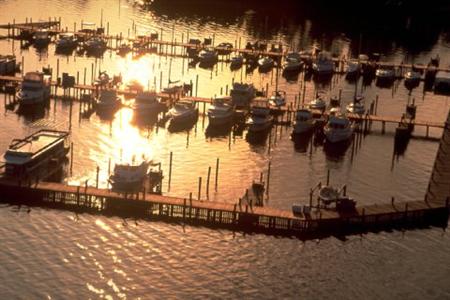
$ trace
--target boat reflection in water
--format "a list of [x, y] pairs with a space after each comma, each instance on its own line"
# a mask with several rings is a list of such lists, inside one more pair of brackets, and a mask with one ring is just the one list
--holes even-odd
[[346, 152], [351, 144], [351, 140], [345, 140], [340, 142], [334, 143], [325, 142], [323, 148], [326, 155], [326, 158], [331, 161], [342, 161], [345, 156]]
[[312, 147], [313, 139], [313, 131], [308, 131], [302, 133], [292, 134], [291, 138], [293, 142], [295, 151], [299, 152], [300, 153], [307, 153], [310, 146], [310, 142]]

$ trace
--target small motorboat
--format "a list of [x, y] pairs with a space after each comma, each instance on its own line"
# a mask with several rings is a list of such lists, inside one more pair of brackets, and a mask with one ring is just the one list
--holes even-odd
[[126, 43], [124, 43], [120, 45], [117, 49], [117, 54], [120, 56], [124, 56], [130, 52], [132, 51], [132, 49], [130, 45]]
[[340, 198], [340, 194], [338, 189], [334, 187], [330, 186], [326, 185], [328, 186], [322, 186], [319, 191], [319, 195], [318, 196], [320, 200], [323, 204], [328, 205]]
[[258, 67], [260, 72], [267, 72], [271, 70], [274, 66], [274, 61], [272, 58], [268, 57], [265, 57], [258, 60]]
[[187, 46], [186, 49], [187, 53], [189, 58], [197, 58], [199, 52], [199, 48], [201, 44], [201, 40], [197, 39], [190, 39], [188, 43], [191, 46]]
[[359, 77], [361, 73], [361, 64], [358, 62], [352, 61], [348, 61], [346, 65], [346, 78], [349, 79], [355, 79]]
[[232, 57], [230, 61], [230, 69], [235, 70], [235, 69], [239, 69], [243, 64], [244, 60], [243, 56], [239, 55]]
[[143, 92], [144, 88], [144, 87], [137, 79], [133, 79], [131, 80], [125, 84], [125, 91], [138, 94]]
[[227, 55], [231, 53], [233, 48], [234, 48], [233, 44], [227, 42], [223, 42], [216, 46], [218, 47], [216, 48], [219, 55]]
[[108, 75], [106, 71], [103, 71], [102, 73], [101, 71], [97, 79], [95, 80], [94, 85], [99, 86], [108, 86], [112, 81], [112, 80], [109, 75]]
[[353, 127], [350, 120], [343, 114], [336, 113], [336, 114], [330, 116], [328, 121], [323, 130], [327, 142], [332, 143], [337, 143], [347, 141], [352, 137], [353, 131]]
[[316, 96], [316, 98], [308, 104], [309, 108], [311, 109], [324, 111], [326, 108], [327, 103], [323, 100], [321, 96]]
[[381, 66], [376, 70], [375, 75], [377, 79], [377, 81], [388, 82], [393, 82], [395, 78], [395, 71], [394, 67], [390, 66]]
[[48, 30], [44, 29], [43, 29], [36, 31], [33, 35], [33, 42], [36, 48], [44, 48], [48, 46], [50, 42], [50, 36]]
[[251, 101], [255, 98], [256, 93], [256, 89], [254, 88], [253, 84], [249, 84], [234, 82], [232, 88], [230, 92], [232, 103], [236, 108], [245, 108], [249, 106]]
[[285, 61], [283, 65], [283, 72], [289, 73], [288, 72], [292, 73], [295, 72], [300, 72], [303, 66], [303, 62], [299, 59], [294, 58], [290, 58], [288, 57]]
[[173, 107], [169, 110], [167, 115], [170, 120], [170, 125], [178, 125], [192, 123], [197, 119], [198, 115], [198, 108], [196, 108], [194, 103], [190, 101], [185, 101], [181, 100], [175, 103]]
[[361, 96], [357, 97], [355, 97], [353, 102], [347, 105], [346, 110], [348, 113], [357, 114], [361, 115], [365, 113], [366, 110], [363, 101], [362, 103], [363, 97]]
[[246, 123], [249, 132], [255, 132], [253, 133], [265, 131], [271, 127], [273, 122], [273, 118], [270, 114], [270, 109], [265, 107], [253, 107], [251, 111], [250, 117], [248, 119]]
[[298, 52], [289, 52], [286, 56], [286, 60], [292, 60], [290, 59], [300, 61], [302, 60], [302, 57], [300, 53]]
[[107, 43], [105, 39], [102, 38], [97, 36], [93, 36], [85, 42], [84, 47], [84, 48], [89, 56], [89, 54], [96, 55], [103, 54], [107, 47]]
[[313, 73], [319, 76], [333, 75], [335, 65], [332, 59], [330, 54], [327, 52], [321, 52], [313, 62], [312, 67]]
[[97, 112], [97, 113], [101, 113], [112, 112], [118, 109], [121, 105], [121, 101], [117, 94], [116, 90], [103, 89], [101, 90], [100, 91], [100, 96], [96, 98], [95, 99], [95, 104]]
[[232, 100], [229, 98], [215, 98], [212, 103], [207, 113], [209, 121], [209, 126], [217, 126], [230, 124], [233, 122], [234, 112], [234, 107], [228, 103]]
[[286, 105], [286, 92], [282, 91], [274, 91], [272, 95], [269, 99], [269, 104], [270, 106], [278, 108]]
[[216, 63], [218, 60], [218, 55], [216, 51], [212, 50], [204, 49], [205, 50], [201, 50], [199, 54], [199, 58], [200, 64], [208, 65], [212, 65]]
[[315, 120], [314, 120], [312, 112], [308, 109], [301, 109], [296, 112], [296, 116], [294, 126], [293, 133], [296, 134], [301, 134], [309, 132], [315, 127]]
[[144, 91], [146, 92], [140, 91], [142, 92], [138, 92], [137, 96], [136, 96], [134, 104], [133, 103], [132, 108], [135, 114], [140, 115], [158, 114], [163, 106], [159, 100], [159, 98], [156, 92], [154, 91]]
[[73, 33], [60, 33], [59, 38], [56, 43], [56, 51], [61, 52], [67, 52], [72, 51], [76, 48], [78, 44], [78, 40], [77, 39]]
[[422, 75], [421, 74], [419, 71], [412, 70], [407, 72], [406, 73], [404, 77], [404, 82], [405, 86], [410, 87], [414, 87], [418, 86], [421, 80]]
[[114, 173], [110, 176], [109, 181], [111, 185], [113, 190], [119, 191], [130, 192], [136, 192], [140, 191], [143, 187], [144, 180], [147, 179], [150, 162], [144, 161], [139, 164], [116, 164], [114, 168]]

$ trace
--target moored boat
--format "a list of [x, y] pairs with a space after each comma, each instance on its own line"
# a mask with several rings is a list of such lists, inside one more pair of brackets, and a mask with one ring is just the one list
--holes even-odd
[[143, 187], [144, 180], [147, 179], [150, 162], [147, 161], [143, 161], [139, 164], [115, 164], [114, 173], [110, 176], [109, 181], [111, 185], [113, 190], [125, 192], [135, 192], [140, 191]]
[[121, 101], [117, 94], [116, 90], [113, 90], [105, 89], [100, 91], [100, 96], [95, 99], [95, 104], [97, 112], [98, 113], [102, 113], [113, 112], [120, 108], [121, 104]]
[[56, 43], [56, 51], [59, 52], [68, 52], [73, 50], [77, 47], [78, 43], [77, 39], [73, 33], [61, 33], [60, 35], [59, 33], [59, 38]]
[[235, 82], [230, 92], [232, 103], [236, 108], [246, 108], [250, 105], [251, 99], [252, 101], [255, 97], [256, 91], [253, 85], [254, 84], [247, 84], [239, 83]]
[[347, 105], [346, 109], [348, 113], [356, 114], [360, 114], [360, 115], [364, 114], [366, 110], [363, 101], [362, 103], [363, 98], [361, 95], [360, 97], [356, 97], [355, 96], [354, 101]]
[[70, 148], [68, 141], [69, 133], [64, 131], [48, 130], [43, 129], [23, 139], [14, 139], [7, 150], [4, 155], [5, 163], [5, 175], [19, 178], [37, 176], [44, 180], [51, 172], [50, 168], [55, 168], [60, 166], [64, 160]]
[[134, 104], [133, 103], [132, 108], [135, 114], [139, 115], [158, 114], [163, 106], [163, 105], [159, 100], [157, 93], [154, 91], [147, 91], [143, 92], [139, 92], [136, 96]]
[[323, 130], [324, 130], [324, 134], [327, 142], [332, 143], [337, 143], [347, 141], [352, 137], [353, 132], [353, 128], [350, 120], [343, 114], [336, 114], [329, 117], [329, 119]]
[[213, 100], [213, 101], [208, 111], [207, 116], [208, 114], [209, 125], [216, 126], [232, 124], [234, 115], [234, 110], [233, 106], [228, 103], [232, 99], [217, 98]]
[[278, 108], [286, 105], [286, 92], [282, 91], [274, 91], [272, 95], [269, 99], [269, 104], [270, 106]]
[[251, 114], [246, 123], [249, 132], [255, 132], [253, 133], [265, 131], [271, 127], [273, 122], [273, 118], [270, 114], [270, 109], [265, 107], [253, 107], [251, 111]]
[[274, 66], [274, 61], [272, 58], [268, 57], [265, 57], [258, 60], [258, 67], [260, 72], [267, 72], [271, 70]]
[[167, 115], [170, 120], [170, 125], [180, 125], [193, 123], [197, 119], [198, 115], [198, 110], [195, 106], [193, 102], [189, 101], [185, 101], [184, 102], [182, 98], [180, 101], [176, 102], [172, 108], [169, 111]]
[[48, 100], [50, 96], [50, 89], [51, 79], [50, 75], [46, 75], [41, 72], [29, 72], [25, 74], [25, 75], [21, 84], [21, 87], [17, 94], [19, 105], [24, 106], [42, 104]]
[[296, 113], [295, 121], [294, 126], [293, 133], [296, 134], [301, 134], [309, 132], [315, 127], [315, 121], [313, 118], [312, 112], [308, 109], [299, 109]]

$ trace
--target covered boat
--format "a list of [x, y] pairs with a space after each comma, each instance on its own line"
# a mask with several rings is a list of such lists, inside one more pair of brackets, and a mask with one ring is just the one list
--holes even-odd
[[324, 132], [327, 142], [332, 143], [337, 143], [347, 141], [352, 137], [353, 132], [353, 128], [350, 120], [343, 114], [337, 114], [330, 117], [327, 123], [324, 128]]
[[20, 105], [23, 106], [42, 104], [49, 99], [50, 95], [50, 89], [51, 79], [50, 75], [46, 75], [41, 72], [29, 72], [25, 74], [25, 75], [21, 84], [21, 87], [17, 94], [17, 98]]
[[114, 168], [114, 173], [110, 176], [109, 181], [111, 185], [113, 190], [131, 192], [133, 191], [136, 192], [141, 190], [143, 186], [144, 181], [147, 177], [150, 164], [150, 162], [144, 161], [139, 164], [116, 164]]
[[251, 114], [246, 123], [248, 127], [248, 131], [251, 132], [260, 132], [264, 131], [268, 129], [272, 126], [273, 121], [273, 117], [270, 114], [270, 110], [269, 108], [261, 107], [253, 107], [251, 111]]
[[233, 106], [229, 104], [231, 99], [227, 98], [226, 99], [222, 98], [215, 98], [212, 103], [208, 111], [207, 116], [208, 114], [209, 124], [212, 126], [217, 126], [231, 124], [233, 121], [234, 114], [234, 110]]

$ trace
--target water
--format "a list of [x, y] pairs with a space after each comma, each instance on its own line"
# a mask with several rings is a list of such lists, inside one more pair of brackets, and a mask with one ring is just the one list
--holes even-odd
[[[279, 297], [350, 298], [362, 297], [379, 298], [448, 298], [450, 290], [446, 284], [448, 254], [449, 236], [439, 229], [372, 234], [350, 237], [345, 241], [330, 238], [316, 242], [237, 233], [153, 222], [126, 220], [52, 210], [20, 208], [3, 205], [0, 209], [2, 245], [0, 261], [4, 267], [0, 273], [1, 299], [15, 298], [19, 293], [23, 298], [63, 297], [160, 298], [164, 297], [195, 298]], [[78, 119], [79, 105], [74, 103], [72, 126], [75, 159], [72, 173], [65, 180], [72, 185], [88, 180], [94, 185], [96, 165], [100, 167], [100, 186], [106, 186], [108, 164], [142, 155], [160, 161], [167, 178], [169, 153], [173, 152], [174, 162], [170, 192], [165, 179], [163, 186], [163, 194], [185, 197], [191, 192], [196, 196], [198, 177], [205, 179], [210, 165], [214, 170], [216, 158], [220, 158], [219, 188], [217, 192], [210, 190], [209, 200], [235, 203], [251, 183], [273, 163], [267, 205], [287, 209], [295, 202], [307, 203], [309, 189], [325, 177], [330, 168], [334, 185], [347, 184], [349, 193], [361, 204], [387, 202], [393, 196], [400, 200], [423, 199], [438, 145], [436, 141], [412, 139], [402, 157], [393, 157], [393, 127], [388, 125], [386, 135], [381, 135], [379, 125], [374, 126], [375, 134], [366, 136], [352, 160], [350, 148], [341, 156], [325, 152], [322, 146], [313, 147], [312, 152], [296, 149], [290, 138], [290, 129], [280, 127], [272, 131], [272, 145], [269, 153], [268, 140], [255, 146], [246, 140], [246, 134], [210, 138], [205, 135], [208, 121], [200, 117], [196, 127], [187, 132], [170, 133], [166, 128], [134, 124], [132, 110], [123, 107], [111, 120], [102, 120], [94, 114], [88, 119]], [[348, 22], [332, 16], [327, 23], [317, 17], [317, 9], [305, 8], [300, 14], [290, 13], [288, 9], [275, 12], [267, 5], [260, 6], [220, 3], [217, 12], [205, 11], [194, 4], [189, 8], [144, 10], [126, 1], [76, 1], [50, 0], [37, 3], [33, 1], [0, 1], [0, 23], [61, 16], [63, 26], [79, 28], [81, 20], [100, 23], [100, 14], [112, 33], [122, 32], [125, 37], [134, 23], [140, 33], [163, 30], [163, 39], [179, 41], [187, 36], [201, 38], [214, 35], [216, 44], [225, 41], [240, 43], [262, 39], [302, 49], [315, 44], [341, 55], [362, 52], [380, 52], [387, 61], [425, 63], [438, 52], [444, 65], [450, 61], [448, 26], [415, 17], [402, 17], [367, 23], [360, 17]], [[260, 74], [255, 70], [251, 75], [241, 71], [230, 72], [227, 64], [218, 64], [214, 70], [187, 67], [187, 60], [149, 55], [138, 60], [107, 53], [102, 60], [77, 56], [55, 56], [53, 44], [47, 51], [37, 53], [33, 47], [23, 51], [18, 42], [0, 41], [0, 53], [6, 54], [12, 51], [19, 57], [24, 56], [26, 72], [60, 62], [60, 72], [79, 73], [81, 83], [85, 67], [89, 83], [92, 65], [111, 74], [121, 73], [126, 81], [136, 79], [160, 89], [160, 72], [164, 88], [168, 81], [168, 68], [172, 65], [171, 80], [192, 81], [199, 75], [198, 96], [212, 97], [233, 80], [251, 82], [261, 89], [269, 83], [273, 91], [276, 73]], [[11, 140], [47, 126], [68, 129], [70, 103], [52, 100], [40, 119], [36, 116], [21, 116], [5, 109], [2, 102], [0, 152], [4, 152]], [[362, 90], [368, 104], [379, 94], [378, 115], [400, 116], [408, 100], [408, 92], [400, 82], [397, 90], [376, 88], [374, 83]], [[425, 92], [421, 84], [409, 97], [416, 99], [418, 119], [440, 121], [445, 120], [449, 106], [448, 97]], [[331, 85], [316, 85], [311, 81], [306, 82], [306, 102], [312, 98], [317, 89], [336, 96], [341, 88], [344, 102], [352, 101], [355, 86], [338, 77]], [[280, 77], [279, 88], [286, 91], [291, 102], [299, 90], [299, 81], [289, 82]], [[439, 137], [442, 131], [429, 129], [432, 136]], [[424, 135], [425, 129], [417, 129], [417, 135]], [[417, 41], [413, 42], [407, 35], [414, 35]]]

